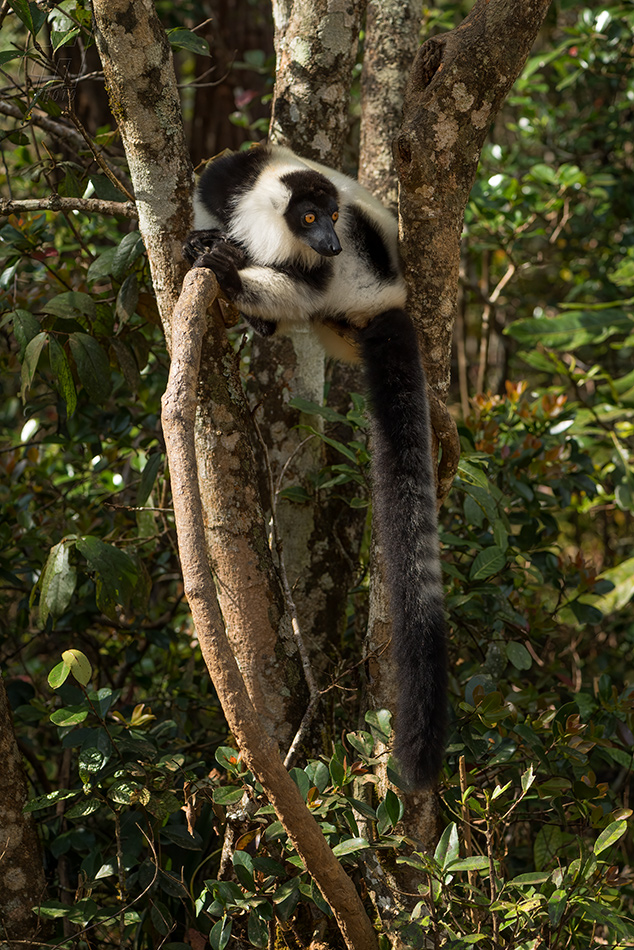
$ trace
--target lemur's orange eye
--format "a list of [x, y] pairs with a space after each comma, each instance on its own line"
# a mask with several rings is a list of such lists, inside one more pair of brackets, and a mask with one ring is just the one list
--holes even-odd
[[339, 216], [339, 212], [337, 211], [336, 211], [332, 214], [332, 218], [333, 222], [336, 222], [337, 221]]
[[309, 225], [313, 224], [315, 222], [316, 218], [315, 214], [309, 212], [304, 215], [304, 223], [308, 224]]

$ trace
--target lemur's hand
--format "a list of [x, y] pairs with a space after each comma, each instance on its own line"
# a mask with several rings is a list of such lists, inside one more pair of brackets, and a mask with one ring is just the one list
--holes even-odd
[[232, 300], [241, 293], [243, 285], [238, 272], [240, 268], [246, 265], [246, 257], [243, 251], [238, 247], [225, 241], [220, 241], [208, 252], [204, 253], [195, 261], [193, 266], [202, 266], [211, 269], [214, 273], [223, 292]]
[[183, 247], [183, 255], [192, 267], [205, 267], [212, 270], [216, 276], [221, 288], [231, 300], [242, 291], [242, 282], [237, 271], [246, 264], [246, 255], [237, 245], [230, 243], [225, 234], [216, 228], [211, 230], [192, 232]]
[[186, 241], [182, 246], [182, 253], [185, 260], [193, 267], [198, 258], [213, 249], [216, 244], [226, 239], [225, 234], [219, 229], [210, 229], [208, 230], [199, 230], [191, 232]]

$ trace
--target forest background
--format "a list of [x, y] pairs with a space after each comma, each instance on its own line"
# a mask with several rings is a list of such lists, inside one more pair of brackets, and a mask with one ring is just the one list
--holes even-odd
[[[370, 535], [368, 426], [359, 372], [326, 362], [304, 337], [262, 343], [238, 322], [225, 334], [217, 322], [200, 387], [208, 540], [223, 618], [260, 717], [287, 756], [291, 777], [334, 854], [356, 886], [373, 926], [364, 946], [560, 948], [633, 947], [630, 793], [633, 748], [632, 683], [634, 326], [632, 2], [590, 8], [561, 0], [550, 6], [522, 72], [487, 132], [464, 217], [452, 348], [419, 322], [434, 394], [447, 399], [460, 441], [459, 468], [451, 426], [435, 409], [449, 491], [440, 515], [451, 655], [451, 732], [437, 797], [404, 795], [389, 757], [391, 689], [385, 646], [389, 617]], [[350, 947], [345, 917], [314, 884], [320, 868], [297, 847], [248, 755], [239, 756], [203, 661], [184, 593], [160, 417], [170, 364], [160, 317], [165, 294], [144, 221], [137, 231], [135, 158], [115, 130], [94, 37], [106, 35], [82, 1], [40, 4], [11, 0], [0, 7], [3, 128], [0, 213], [1, 359], [0, 732], [3, 766], [0, 778], [0, 947], [153, 948]], [[319, 3], [296, 3], [282, 30], [281, 2], [156, 3], [172, 47], [186, 136], [194, 165], [222, 150], [265, 139], [273, 109], [273, 134], [304, 152], [359, 176], [389, 204], [397, 201], [389, 140], [398, 134], [403, 91], [418, 40], [444, 37], [469, 14], [471, 3], [404, 4], [345, 4], [345, 32], [330, 34], [340, 71], [328, 75], [328, 89], [347, 82], [343, 95], [315, 97], [314, 113], [293, 113], [297, 47], [289, 36], [325, 36], [333, 20], [309, 27], [300, 17], [324, 15]], [[268, 592], [261, 597], [230, 573], [238, 536], [257, 554]], [[249, 404], [225, 431], [215, 379], [233, 380]], [[401, 210], [410, 277], [426, 253]], [[372, 40], [384, 13], [393, 45], [383, 63]], [[172, 218], [171, 260], [188, 222]], [[127, 31], [151, 49], [141, 29], [145, 5]], [[120, 102], [112, 107], [122, 128], [128, 118]], [[104, 68], [118, 54], [100, 44]], [[243, 382], [228, 368], [235, 352]], [[254, 494], [241, 496], [245, 470]]]

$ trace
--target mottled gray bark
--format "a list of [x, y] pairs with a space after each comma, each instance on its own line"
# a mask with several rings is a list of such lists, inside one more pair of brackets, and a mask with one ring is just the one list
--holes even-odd
[[169, 316], [177, 300], [179, 287], [186, 269], [180, 250], [182, 241], [190, 227], [193, 173], [183, 129], [180, 100], [175, 80], [171, 50], [163, 28], [156, 14], [152, 0], [95, 0], [92, 6], [95, 26], [95, 37], [101, 58], [112, 111], [121, 134], [130, 171], [139, 218], [139, 227], [147, 249], [154, 287], [169, 346]]
[[45, 896], [45, 881], [39, 843], [32, 814], [23, 814], [23, 808], [27, 800], [27, 785], [21, 758], [15, 737], [12, 718], [4, 682], [0, 675], [0, 786], [0, 950], [15, 950], [19, 947], [27, 950], [40, 944], [35, 939], [38, 928], [38, 919], [34, 911]]
[[273, 0], [277, 61], [276, 84], [272, 110], [270, 137], [272, 141], [290, 146], [306, 157], [340, 168], [348, 132], [348, 112], [352, 67], [355, 61], [360, 28], [366, 0]]
[[[291, 147], [294, 151], [334, 167], [342, 167], [344, 144], [348, 134], [350, 88], [365, 0], [273, 0], [277, 68], [270, 141]], [[345, 615], [347, 593], [352, 583], [364, 519], [341, 500], [322, 496], [301, 504], [279, 498], [276, 512], [288, 575], [304, 637], [317, 670], [328, 667], [331, 642], [339, 643]], [[336, 460], [317, 437], [302, 445], [307, 433], [299, 427], [306, 423], [321, 431], [322, 419], [292, 410], [287, 403], [295, 396], [322, 404], [327, 371], [323, 351], [308, 328], [294, 331], [288, 338], [255, 339], [249, 388], [252, 405], [259, 405], [257, 417], [268, 452], [275, 484], [283, 473], [281, 486], [300, 485], [314, 496], [314, 476], [327, 462]], [[347, 411], [347, 392], [362, 389], [358, 371], [340, 365], [331, 369], [331, 396], [337, 393], [337, 408]], [[262, 482], [268, 477], [262, 465]]]
[[[197, 451], [201, 478], [205, 486], [207, 540], [211, 562], [216, 570], [221, 608], [228, 621], [228, 631], [255, 701], [272, 733], [280, 742], [288, 742], [297, 721], [294, 699], [280, 687], [280, 682], [298, 684], [302, 679], [301, 663], [285, 638], [290, 626], [276, 569], [266, 542], [265, 526], [261, 509], [250, 503], [247, 522], [244, 518], [245, 499], [252, 499], [252, 473], [246, 461], [252, 442], [244, 432], [250, 421], [241, 388], [231, 384], [231, 370], [227, 368], [226, 344], [223, 339], [216, 366], [209, 362], [203, 385], [207, 385], [202, 394], [209, 404], [201, 407], [206, 425], [197, 426]], [[164, 330], [169, 345], [171, 338], [171, 317], [185, 269], [180, 246], [191, 225], [191, 199], [193, 175], [186, 144], [171, 52], [152, 0], [95, 0], [93, 7], [97, 39], [113, 111], [125, 146], [139, 214], [139, 226], [147, 249]], [[228, 534], [221, 529], [231, 524], [230, 534], [245, 529], [239, 547], [227, 545]], [[242, 636], [241, 614], [250, 636]], [[221, 464], [221, 477], [214, 470], [213, 461]], [[278, 650], [277, 635], [281, 630], [283, 648]], [[231, 450], [237, 452], [234, 462], [229, 461]], [[302, 689], [295, 690], [301, 700]]]
[[361, 90], [361, 119], [360, 132], [359, 181], [387, 206], [396, 211], [398, 199], [398, 185], [393, 156], [393, 142], [401, 125], [404, 94], [408, 75], [419, 45], [421, 6], [419, 0], [369, 0], [367, 5]]

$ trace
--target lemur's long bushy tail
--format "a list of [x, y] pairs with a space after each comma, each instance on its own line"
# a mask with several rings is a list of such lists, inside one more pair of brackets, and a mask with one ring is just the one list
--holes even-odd
[[405, 311], [393, 309], [376, 316], [359, 334], [373, 418], [373, 480], [374, 516], [382, 549], [391, 603], [393, 627], [392, 637], [398, 683], [398, 703], [396, 721], [396, 754], [408, 781], [415, 787], [422, 787], [436, 780], [443, 758], [447, 711], [447, 668], [445, 627], [437, 529], [435, 479], [432, 464], [426, 384], [413, 323]]

